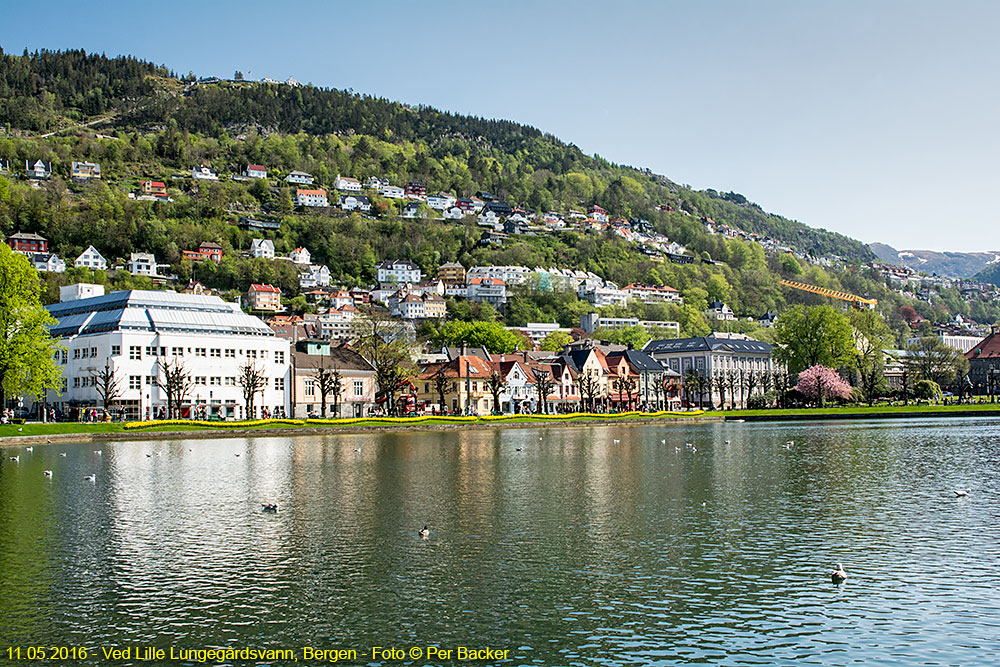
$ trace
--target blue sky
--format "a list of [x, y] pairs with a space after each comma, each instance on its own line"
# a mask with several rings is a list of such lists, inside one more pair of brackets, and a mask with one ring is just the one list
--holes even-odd
[[6, 51], [70, 48], [140, 56], [184, 73], [231, 75], [234, 70], [368, 93], [400, 101], [530, 124], [615, 162], [645, 167], [693, 187], [738, 191], [770, 211], [868, 241], [883, 241], [896, 247], [970, 251], [1000, 249], [1000, 232], [992, 196], [996, 177], [999, 45], [993, 34], [1000, 17], [1000, 2], [857, 1], [553, 2], [295, 2], [104, 2], [99, 6], [53, 0], [45, 4], [11, 3], [0, 12], [0, 43]]

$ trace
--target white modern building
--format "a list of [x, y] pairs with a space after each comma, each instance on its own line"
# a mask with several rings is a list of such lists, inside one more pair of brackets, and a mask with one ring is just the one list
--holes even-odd
[[307, 265], [311, 263], [311, 253], [304, 247], [300, 247], [291, 251], [290, 258], [293, 263], [298, 264]]
[[151, 253], [131, 253], [130, 258], [127, 264], [127, 271], [134, 275], [144, 275], [152, 277], [160, 277], [158, 269], [160, 265], [157, 262], [155, 256]]
[[107, 260], [98, 252], [94, 246], [90, 245], [81, 255], [76, 258], [74, 265], [77, 269], [83, 267], [98, 270], [107, 270]]
[[361, 184], [357, 179], [349, 177], [345, 177], [338, 174], [334, 182], [335, 189], [347, 192], [361, 192]]
[[36, 253], [31, 258], [34, 266], [37, 270], [52, 273], [61, 273], [65, 272], [66, 266], [66, 262], [53, 253]]
[[[164, 417], [167, 407], [167, 394], [161, 386], [165, 368], [181, 367], [190, 379], [190, 390], [178, 409], [183, 416], [218, 415], [227, 418], [259, 417], [265, 407], [272, 413], [289, 411], [288, 396], [290, 351], [288, 340], [280, 338], [258, 318], [243, 313], [237, 304], [225, 302], [218, 297], [181, 294], [170, 291], [117, 291], [105, 295], [93, 286], [67, 286], [60, 290], [61, 302], [46, 307], [57, 320], [50, 333], [66, 348], [60, 356], [64, 385], [58, 395], [50, 391], [47, 401], [66, 412], [73, 408], [102, 408], [97, 389], [97, 374], [108, 366], [119, 386], [119, 395], [111, 404], [112, 411], [124, 410], [129, 419]], [[262, 373], [267, 381], [256, 397], [253, 414], [247, 414], [240, 380], [240, 368], [248, 364]], [[78, 298], [92, 292], [94, 296]]]
[[469, 269], [466, 274], [466, 280], [469, 281], [476, 278], [494, 278], [502, 280], [507, 285], [515, 285], [524, 283], [528, 277], [533, 271], [525, 266], [474, 266]]

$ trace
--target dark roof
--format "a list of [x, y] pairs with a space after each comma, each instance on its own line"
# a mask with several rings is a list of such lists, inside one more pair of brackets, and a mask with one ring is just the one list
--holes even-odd
[[310, 369], [319, 368], [321, 364], [325, 364], [327, 368], [341, 370], [374, 371], [372, 365], [353, 349], [341, 346], [331, 346], [329, 355], [312, 355], [296, 350], [294, 353], [296, 369]]
[[[465, 350], [464, 355], [478, 357], [490, 361], [491, 359], [490, 355], [484, 347], [470, 347]], [[463, 354], [461, 347], [455, 347], [449, 346], [444, 349], [449, 361], [451, 361]]]
[[649, 355], [705, 351], [730, 351], [736, 353], [765, 354], [771, 354], [772, 346], [762, 341], [725, 338], [717, 338], [713, 336], [654, 340], [649, 341], [643, 350]]

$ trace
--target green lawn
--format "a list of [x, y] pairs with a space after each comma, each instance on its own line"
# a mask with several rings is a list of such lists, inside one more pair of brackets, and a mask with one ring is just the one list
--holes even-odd
[[[527, 415], [498, 420], [454, 421], [434, 418], [417, 421], [411, 424], [404, 421], [382, 421], [375, 419], [362, 421], [344, 425], [307, 422], [303, 425], [274, 423], [251, 426], [234, 425], [227, 429], [222, 421], [215, 426], [176, 424], [153, 426], [126, 431], [120, 423], [72, 423], [8, 425], [0, 425], [0, 437], [35, 436], [62, 434], [131, 433], [137, 434], [152, 432], [224, 431], [236, 429], [279, 429], [294, 430], [304, 428], [328, 428], [332, 430], [349, 430], [368, 427], [380, 427], [405, 429], [412, 426], [445, 425], [455, 426], [468, 425], [522, 423], [557, 424], [569, 422], [583, 422], [630, 421], [652, 418], [644, 415], [609, 415], [583, 415], [565, 419], [556, 420]], [[677, 417], [665, 416], [657, 419], [671, 420]], [[693, 413], [692, 418], [699, 414]]]
[[902, 413], [964, 412], [974, 413], [983, 411], [1000, 410], [1000, 404], [983, 403], [985, 404], [936, 405], [887, 405], [870, 407], [866, 406], [845, 406], [818, 408], [746, 410], [716, 411], [707, 414], [721, 415], [734, 418], [758, 416], [836, 415], [841, 414], [861, 414], [872, 415]]

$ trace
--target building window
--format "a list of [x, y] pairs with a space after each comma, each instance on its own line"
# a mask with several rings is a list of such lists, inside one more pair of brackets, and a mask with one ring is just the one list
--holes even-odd
[[66, 350], [62, 350], [61, 353], [61, 363], [65, 365], [68, 361], [68, 351]]
[[119, 345], [112, 345], [111, 348], [111, 356], [120, 356], [121, 352], [121, 346]]
[[207, 356], [206, 353], [206, 348], [195, 348], [195, 355], [203, 357]]
[[228, 358], [235, 358], [236, 354], [236, 350], [234, 349], [226, 349], [225, 353], [225, 357]]
[[141, 389], [141, 385], [142, 377], [140, 376], [129, 376], [129, 390], [136, 390]]
[[80, 350], [78, 349], [74, 349], [73, 352], [73, 359], [75, 360], [80, 358]]
[[129, 360], [141, 360], [141, 346], [129, 346]]
[[236, 386], [236, 377], [226, 377], [225, 380], [225, 385], [228, 386]]
[[73, 377], [73, 384], [74, 388], [79, 388], [80, 386], [80, 379], [79, 377], [75, 377], [74, 379]]
[[172, 350], [172, 355], [175, 356], [183, 356], [184, 352], [184, 351], [183, 347], [173, 347]]
[[153, 386], [157, 384], [157, 380], [156, 376], [146, 376], [146, 385], [149, 386]]
[[97, 354], [97, 349], [96, 347], [92, 347], [91, 349], [90, 347], [90, 356], [95, 359], [98, 355]]
[[222, 357], [221, 356], [221, 349], [219, 348], [212, 348], [210, 352], [210, 356], [216, 358]]
[[305, 396], [310, 397], [315, 396], [315, 388], [316, 384], [314, 379], [306, 379], [304, 384], [305, 390]]
[[215, 377], [217, 376], [214, 376], [210, 378], [210, 385], [215, 386], [221, 386], [222, 382], [221, 376]]
[[255, 350], [251, 350], [247, 349], [246, 354], [248, 359], [256, 359], [257, 357], [257, 351]]
[[195, 379], [195, 384], [198, 385], [202, 385], [202, 386], [206, 385], [206, 376], [196, 376]]
[[364, 394], [364, 386], [362, 380], [356, 380], [353, 382], [354, 392], [354, 397], [362, 397]]
[[284, 391], [285, 386], [285, 382], [284, 378], [274, 378], [274, 389], [277, 391]]
[[275, 364], [285, 364], [285, 353], [282, 351], [275, 351]]

